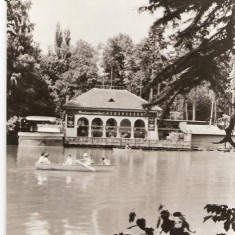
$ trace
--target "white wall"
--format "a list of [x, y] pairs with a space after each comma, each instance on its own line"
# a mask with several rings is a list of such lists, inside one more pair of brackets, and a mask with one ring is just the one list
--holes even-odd
[[139, 119], [144, 121], [145, 125], [145, 128], [148, 134], [147, 133], [147, 138], [150, 139], [154, 140], [158, 140], [158, 135], [157, 124], [155, 127], [155, 131], [148, 131], [148, 118], [146, 117], [139, 117], [121, 116], [105, 116], [89, 115], [79, 114], [75, 114], [75, 123], [74, 128], [67, 128], [67, 114], [66, 117], [66, 125], [65, 130], [66, 128], [65, 135], [67, 137], [77, 137], [77, 127], [78, 129], [77, 123], [79, 119], [83, 117], [88, 119], [90, 125], [93, 119], [97, 118], [101, 118], [103, 122], [104, 127], [105, 126], [108, 119], [113, 118], [117, 121], [117, 126], [119, 127], [121, 122], [123, 119], [127, 119], [130, 120], [132, 129], [133, 130], [134, 125], [135, 121]]

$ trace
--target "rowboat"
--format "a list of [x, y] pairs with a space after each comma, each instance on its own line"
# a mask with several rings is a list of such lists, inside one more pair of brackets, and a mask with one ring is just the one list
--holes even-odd
[[54, 164], [45, 164], [35, 163], [35, 167], [37, 170], [41, 170], [58, 171], [70, 171], [91, 172], [109, 172], [115, 170], [117, 167], [117, 165], [108, 165], [110, 166], [102, 165], [94, 165], [90, 166], [80, 165], [74, 165], [68, 166], [70, 165]]

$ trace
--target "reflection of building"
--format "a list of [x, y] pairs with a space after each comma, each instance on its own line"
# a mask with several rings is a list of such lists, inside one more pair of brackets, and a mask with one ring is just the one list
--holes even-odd
[[89, 145], [122, 146], [128, 145], [137, 147], [141, 144], [143, 146], [149, 146], [149, 141], [158, 141], [157, 115], [162, 111], [159, 107], [155, 107], [151, 110], [146, 111], [142, 106], [148, 102], [126, 90], [102, 89], [95, 88], [67, 102], [65, 106], [66, 114], [65, 137], [65, 145]]

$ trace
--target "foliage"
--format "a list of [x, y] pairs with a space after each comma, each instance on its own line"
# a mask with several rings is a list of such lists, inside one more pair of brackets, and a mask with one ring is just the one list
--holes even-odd
[[54, 107], [48, 91], [48, 85], [45, 80], [44, 81], [40, 75], [40, 68], [39, 64], [40, 60], [40, 51], [38, 47], [34, 42], [32, 36], [34, 25], [28, 20], [28, 12], [31, 5], [31, 1], [13, 1], [8, 3], [7, 16], [7, 83], [7, 117], [9, 118], [15, 115], [20, 116], [24, 116], [32, 114], [37, 115], [48, 115], [53, 114]]
[[[160, 214], [157, 222], [156, 229], [160, 229], [159, 234], [163, 232], [167, 234], [174, 235], [188, 235], [191, 233], [196, 233], [196, 231], [192, 231], [189, 224], [186, 220], [184, 216], [181, 212], [175, 212], [171, 214], [168, 210], [164, 209], [164, 205], [160, 205], [158, 209]], [[204, 208], [209, 215], [204, 217], [204, 222], [211, 220], [215, 222], [222, 222], [224, 230], [227, 232], [232, 229], [235, 233], [235, 208], [230, 208], [226, 205], [207, 204]], [[133, 210], [129, 215], [129, 224], [136, 223], [126, 229], [131, 229], [137, 227], [145, 232], [146, 235], [153, 235], [155, 230], [152, 228], [146, 228], [146, 220], [143, 218], [138, 219], [136, 214]], [[114, 235], [129, 235], [122, 232]], [[224, 234], [216, 234], [219, 235], [226, 235]]]
[[87, 91], [92, 88], [97, 84], [98, 80], [97, 56], [97, 53], [95, 49], [88, 43], [84, 41], [80, 40], [76, 43], [76, 44], [72, 52], [69, 69], [63, 76], [65, 80], [69, 83], [71, 95], [69, 96], [72, 96], [79, 93]]
[[18, 124], [19, 118], [16, 116], [14, 116], [10, 118], [7, 122], [7, 134], [8, 134], [12, 132], [16, 131]]
[[127, 88], [128, 85], [132, 79], [133, 72], [135, 65], [133, 55], [134, 45], [132, 39], [127, 35], [124, 34], [120, 34], [115, 37], [108, 39], [106, 46], [105, 45], [103, 53], [102, 63], [101, 65], [104, 71], [105, 75], [105, 83], [111, 86], [121, 86]]
[[[137, 44], [134, 51], [134, 55], [136, 66], [136, 71], [135, 71], [131, 85], [132, 85], [132, 91], [133, 91], [148, 100], [149, 99], [150, 89], [142, 89], [147, 86], [148, 82], [149, 84], [153, 78], [156, 74], [156, 73], [160, 71], [163, 66], [164, 63], [166, 63], [166, 59], [164, 55], [160, 52], [159, 43], [157, 39], [157, 36], [153, 34], [150, 31], [149, 37], [141, 41], [141, 43]], [[157, 85], [157, 86], [153, 88], [153, 95], [158, 93], [159, 89], [163, 84], [162, 82], [158, 84]]]
[[230, 71], [228, 65], [231, 56], [233, 43], [234, 20], [235, 14], [232, 0], [216, 1], [218, 0], [210, 0], [206, 1], [202, 0], [197, 1], [193, 0], [189, 1], [171, 1], [149, 0], [149, 5], [141, 8], [142, 11], [148, 11], [153, 12], [158, 11], [163, 12], [162, 16], [157, 19], [152, 26], [152, 30], [164, 44], [160, 43], [161, 49], [166, 49], [171, 50], [171, 63], [167, 64], [155, 75], [153, 79], [147, 86], [156, 87], [157, 84], [163, 81], [167, 84], [158, 96], [153, 100], [151, 104], [164, 103], [165, 108], [169, 106], [177, 95], [188, 93], [192, 88], [201, 84], [205, 81], [209, 82], [213, 90], [218, 94], [223, 94], [226, 98], [225, 90], [228, 83], [228, 76]]
[[[223, 223], [223, 227], [226, 232], [230, 230], [230, 229], [234, 231], [235, 233], [235, 208], [230, 208], [226, 205], [208, 204], [203, 208], [207, 211], [207, 212], [209, 215], [205, 217], [203, 222], [204, 222], [208, 220], [212, 220], [216, 223], [217, 222], [221, 222]], [[224, 235], [222, 234], [217, 234], [220, 235]]]
[[48, 81], [50, 91], [57, 109], [55, 111], [58, 116], [63, 116], [63, 106], [66, 101], [66, 97], [72, 98], [73, 96], [78, 95], [92, 88], [99, 82], [98, 77], [98, 73], [96, 51], [91, 45], [84, 41], [80, 40], [77, 42], [75, 46], [70, 45], [71, 38], [70, 37], [70, 30], [68, 29], [63, 31], [58, 23], [55, 34], [55, 52], [50, 47], [47, 56], [43, 56], [41, 62], [42, 72], [44, 79]]
[[[189, 231], [191, 233], [195, 233], [195, 231], [191, 231], [190, 226], [181, 212], [175, 212], [172, 214], [167, 210], [165, 210], [163, 205], [159, 205], [158, 211], [160, 215], [158, 219], [157, 226], [156, 225], [157, 230], [155, 231], [159, 231], [159, 234], [163, 233], [161, 232], [168, 233], [171, 235], [189, 235]], [[144, 234], [149, 235], [154, 235], [155, 229], [151, 227], [146, 227], [146, 219], [142, 218], [137, 218], [136, 212], [132, 211], [129, 215], [129, 222], [130, 224], [135, 223], [126, 229], [131, 229], [137, 226], [140, 230], [144, 231]], [[125, 235], [124, 233], [120, 233], [117, 235]]]
[[6, 131], [7, 129], [7, 144], [17, 144], [18, 140], [18, 135], [17, 135], [19, 127], [19, 118], [16, 116], [14, 116], [10, 118], [7, 122]]

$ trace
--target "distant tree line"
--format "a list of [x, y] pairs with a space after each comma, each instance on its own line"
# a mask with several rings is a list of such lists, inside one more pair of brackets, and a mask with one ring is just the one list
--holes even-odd
[[[33, 37], [34, 24], [29, 20], [30, 0], [24, 1], [12, 1], [8, 3], [7, 18], [7, 118], [31, 115], [48, 115], [63, 117], [63, 106], [66, 101], [66, 97], [71, 98], [80, 94], [94, 87], [122, 87], [150, 101], [150, 105], [160, 104], [167, 115], [171, 110], [188, 108], [186, 117], [192, 116], [193, 104], [196, 96], [197, 119], [210, 120], [211, 90], [215, 92], [217, 98], [218, 108], [221, 112], [227, 112], [231, 106], [231, 96], [229, 90], [231, 66], [230, 62], [232, 53], [234, 18], [232, 0], [214, 1], [191, 1], [192, 5], [185, 1], [170, 1], [150, 0], [148, 5], [139, 10], [154, 12], [160, 8], [164, 10], [163, 16], [158, 18], [149, 30], [149, 36], [136, 45], [130, 36], [122, 33], [107, 40], [106, 44], [101, 44], [96, 48], [83, 40], [79, 40], [72, 46], [71, 41], [71, 33], [69, 29], [62, 29], [58, 22], [55, 32], [55, 43], [49, 47], [46, 56], [42, 53], [38, 44], [34, 42]], [[199, 95], [193, 94], [196, 87]], [[186, 22], [188, 23], [186, 27], [180, 27]], [[172, 30], [173, 34], [169, 34]]]

